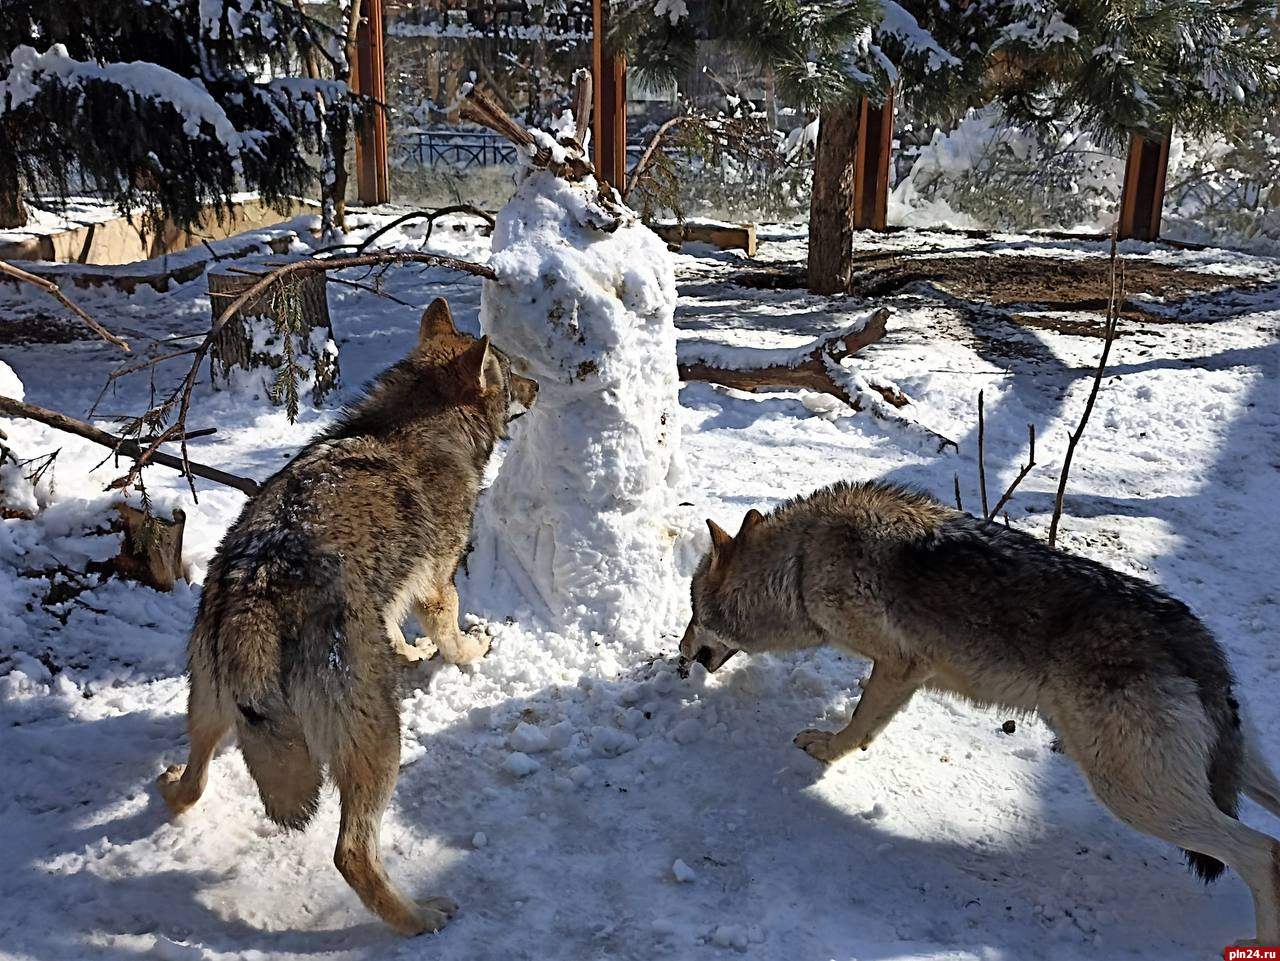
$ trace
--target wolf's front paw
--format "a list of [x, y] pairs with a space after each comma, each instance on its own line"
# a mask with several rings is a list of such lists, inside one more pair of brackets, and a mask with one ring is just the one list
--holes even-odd
[[482, 658], [489, 652], [492, 640], [488, 624], [478, 623], [469, 628], [465, 633], [459, 633], [452, 643], [441, 645], [441, 655], [447, 663], [457, 665], [466, 665]]
[[418, 907], [418, 916], [422, 926], [413, 934], [432, 933], [438, 931], [450, 922], [459, 910], [458, 904], [451, 898], [442, 896], [419, 899], [417, 903]]
[[186, 764], [175, 764], [170, 766], [161, 774], [157, 778], [155, 783], [160, 794], [173, 815], [180, 815], [192, 805], [184, 796], [181, 785], [181, 779], [186, 768]]
[[794, 744], [816, 759], [828, 763], [833, 762], [843, 755], [836, 742], [837, 733], [813, 729], [808, 729], [798, 734], [793, 740]]
[[437, 646], [429, 637], [417, 637], [412, 644], [406, 644], [399, 652], [404, 659], [411, 663], [428, 660], [435, 656], [438, 651]]

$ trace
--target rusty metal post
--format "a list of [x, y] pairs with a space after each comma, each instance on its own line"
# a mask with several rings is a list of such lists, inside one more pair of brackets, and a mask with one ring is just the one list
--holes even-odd
[[362, 0], [363, 16], [357, 30], [355, 84], [356, 93], [375, 99], [377, 104], [362, 117], [356, 128], [355, 161], [357, 176], [357, 193], [360, 201], [367, 204], [385, 203], [389, 201], [389, 155], [388, 124], [385, 106], [386, 98], [384, 53], [383, 0]]
[[894, 128], [894, 91], [890, 89], [883, 104], [878, 107], [866, 98], [861, 98], [858, 103], [858, 121], [855, 152], [853, 229], [882, 231], [886, 229], [890, 166], [892, 161], [892, 143]]
[[626, 72], [625, 57], [607, 51], [605, 40], [607, 26], [605, 21], [607, 0], [593, 0], [593, 80], [594, 92], [593, 119], [593, 160], [598, 175], [620, 191], [624, 188], [627, 162], [626, 151]]
[[1167, 135], [1159, 140], [1152, 140], [1135, 134], [1131, 137], [1123, 186], [1118, 231], [1118, 239], [1134, 239], [1152, 242], [1159, 238], [1171, 136]]

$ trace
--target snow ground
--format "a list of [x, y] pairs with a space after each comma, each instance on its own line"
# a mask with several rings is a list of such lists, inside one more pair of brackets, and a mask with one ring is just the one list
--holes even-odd
[[[237, 751], [219, 754], [203, 802], [172, 824], [150, 784], [160, 769], [185, 757], [183, 655], [199, 588], [181, 585], [171, 594], [110, 582], [50, 610], [38, 603], [49, 585], [19, 572], [113, 553], [111, 545], [83, 533], [104, 515], [111, 464], [88, 474], [103, 452], [35, 425], [4, 421], [9, 444], [28, 457], [60, 447], [50, 505], [37, 521], [0, 522], [0, 759], [7, 786], [0, 794], [0, 960], [289, 958], [776, 959], [863, 961], [1218, 957], [1224, 944], [1253, 932], [1248, 891], [1232, 874], [1205, 891], [1184, 870], [1179, 853], [1118, 823], [1096, 803], [1040, 722], [1019, 719], [1014, 735], [1000, 732], [1005, 717], [932, 696], [919, 696], [868, 753], [826, 770], [790, 745], [800, 728], [842, 723], [866, 666], [828, 652], [734, 660], [713, 678], [674, 675], [677, 624], [642, 654], [525, 630], [516, 598], [491, 598], [514, 615], [482, 664], [405, 675], [403, 770], [382, 838], [390, 872], [412, 894], [451, 894], [463, 911], [440, 935], [403, 942], [364, 911], [330, 863], [338, 813], [331, 795], [306, 831], [290, 835], [268, 824]], [[1280, 617], [1274, 558], [1280, 490], [1280, 261], [1216, 251], [1187, 252], [1131, 245], [1123, 252], [1260, 280], [1257, 290], [1220, 295], [1211, 318], [1126, 325], [1074, 470], [1064, 524], [1066, 546], [1160, 583], [1192, 605], [1229, 648], [1266, 754], [1280, 766], [1280, 708], [1275, 701]], [[1015, 523], [1044, 530], [1066, 436], [1081, 407], [1100, 342], [964, 312], [922, 289], [890, 297], [889, 337], [860, 354], [859, 370], [895, 381], [915, 400], [918, 420], [959, 442], [960, 454], [939, 452], [893, 422], [810, 412], [797, 395], [738, 396], [699, 383], [682, 389], [686, 574], [702, 545], [704, 516], [735, 526], [742, 513], [840, 478], [882, 477], [919, 484], [946, 498], [959, 471], [966, 505], [976, 505], [975, 393], [985, 389], [990, 488], [1000, 491], [1022, 462], [1027, 422], [1038, 426], [1038, 466], [1012, 503]], [[736, 255], [703, 250], [679, 257], [683, 341], [791, 348], [864, 312], [862, 302], [730, 286]], [[461, 325], [476, 328], [479, 284], [414, 266], [386, 274], [384, 289], [412, 307], [331, 283], [331, 309], [342, 344], [344, 398], [409, 347], [422, 304], [444, 293]], [[335, 413], [305, 408], [297, 426], [243, 394], [204, 394], [191, 426], [217, 425], [218, 434], [192, 443], [193, 458], [263, 478]], [[120, 358], [107, 344], [0, 346], [32, 402], [83, 415]], [[161, 295], [143, 287], [129, 299], [103, 288], [72, 291], [88, 311], [133, 342], [202, 329], [210, 315], [202, 278]], [[195, 584], [243, 497], [205, 484], [195, 505], [177, 475], [154, 468], [149, 482], [156, 505], [187, 510], [187, 557]], [[912, 248], [1102, 257], [1102, 244], [1017, 237], [974, 238], [911, 232], [875, 242]], [[39, 292], [0, 284], [0, 317], [20, 318], [55, 309]], [[764, 258], [802, 260], [804, 243], [794, 227], [765, 231]], [[437, 227], [432, 244], [447, 252], [482, 257], [487, 239]], [[103, 415], [140, 410], [149, 385], [137, 377], [104, 400]], [[1246, 803], [1245, 819], [1278, 836], [1280, 824]], [[418, 242], [413, 225], [392, 240]]]

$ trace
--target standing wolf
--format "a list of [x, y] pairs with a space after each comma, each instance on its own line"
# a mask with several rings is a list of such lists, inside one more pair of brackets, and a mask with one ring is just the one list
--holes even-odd
[[[510, 361], [487, 341], [458, 334], [445, 301], [436, 299], [423, 315], [418, 343], [408, 358], [383, 373], [337, 425], [308, 444], [292, 462], [266, 482], [229, 531], [210, 566], [189, 647], [189, 762], [168, 768], [158, 779], [159, 790], [175, 815], [200, 799], [214, 750], [232, 728], [271, 820], [298, 829], [314, 815], [326, 766], [340, 793], [341, 819], [334, 861], [369, 909], [406, 936], [440, 929], [458, 909], [448, 897], [411, 901], [390, 880], [380, 860], [380, 822], [397, 780], [400, 742], [396, 676], [399, 657], [428, 657], [433, 643], [448, 662], [465, 663], [486, 653], [488, 641], [460, 634], [453, 576], [464, 550], [485, 466], [511, 415], [533, 403], [537, 384], [510, 372]], [[428, 634], [427, 648], [407, 646], [398, 623], [410, 607]]]
[[829, 643], [872, 659], [874, 668], [848, 725], [837, 733], [806, 729], [794, 742], [813, 757], [831, 763], [857, 748], [866, 749], [919, 687], [956, 694], [982, 704], [1039, 712], [1058, 733], [1065, 751], [1079, 764], [1095, 793], [1123, 822], [1186, 849], [1190, 865], [1206, 882], [1219, 876], [1225, 863], [1239, 872], [1254, 894], [1258, 945], [1280, 945], [1280, 842], [1235, 820], [1240, 791], [1280, 816], [1280, 785], [1245, 734], [1225, 652], [1186, 606], [1142, 581], [1048, 547], [1025, 534], [953, 510], [922, 494], [879, 483], [839, 484], [785, 504], [766, 517], [751, 510], [734, 538], [709, 520], [713, 544], [692, 581], [692, 620], [680, 645], [682, 655], [714, 672], [734, 653], [797, 649]]

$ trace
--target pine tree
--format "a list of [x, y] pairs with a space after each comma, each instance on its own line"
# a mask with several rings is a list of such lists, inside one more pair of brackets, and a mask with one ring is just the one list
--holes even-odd
[[331, 171], [321, 193], [331, 198], [334, 147], [344, 143], [354, 103], [344, 82], [302, 76], [304, 61], [327, 64], [331, 73], [345, 74], [344, 46], [334, 30], [306, 14], [298, 0], [0, 0], [0, 217], [21, 218], [20, 188], [63, 196], [83, 190], [111, 199], [126, 214], [141, 209], [153, 223], [166, 216], [182, 227], [196, 226], [208, 204], [220, 213], [228, 209], [236, 190], [254, 190], [270, 205], [281, 207], [293, 196], [311, 193], [323, 166]]
[[[1118, 146], [1130, 132], [1162, 137], [1173, 127], [1198, 135], [1265, 114], [1280, 101], [1280, 36], [1274, 0], [780, 0], [613, 0], [610, 42], [624, 50], [635, 67], [665, 80], [677, 79], [692, 63], [697, 43], [710, 38], [729, 42], [777, 73], [780, 93], [802, 108], [822, 111], [810, 223], [811, 289], [829, 292], [844, 286], [850, 264], [854, 103], [860, 96], [880, 104], [889, 88], [912, 118], [950, 127], [968, 108], [997, 102], [1013, 122], [1045, 126], [1054, 121], [1069, 121]], [[815, 250], [824, 261], [815, 272]]]

